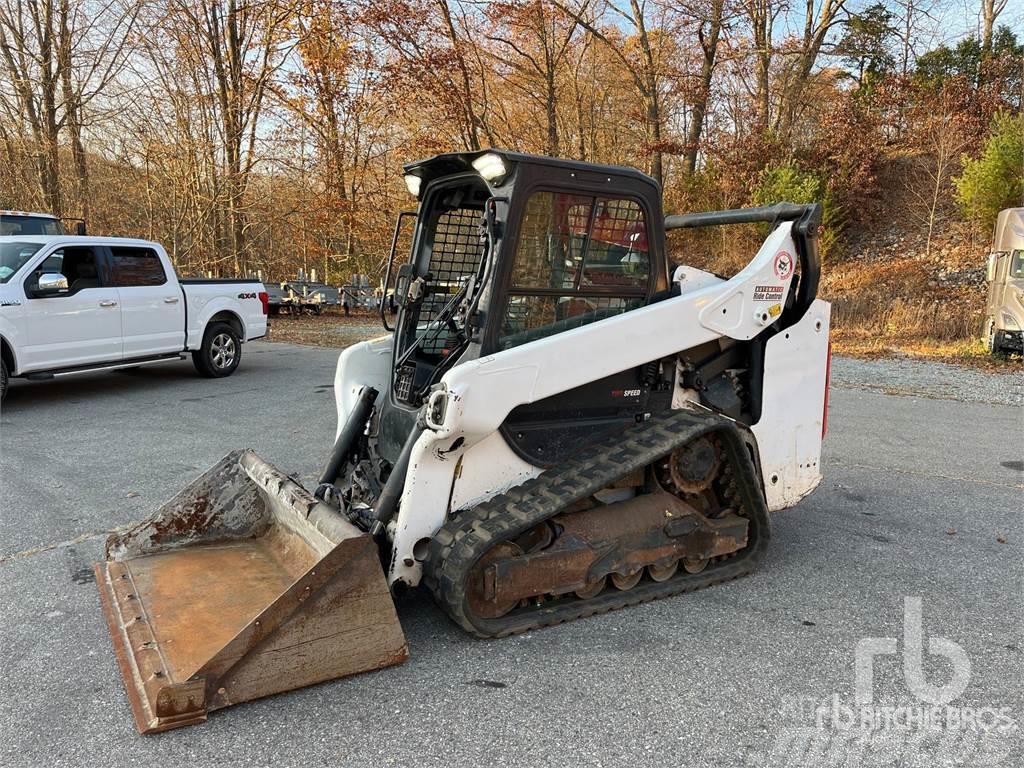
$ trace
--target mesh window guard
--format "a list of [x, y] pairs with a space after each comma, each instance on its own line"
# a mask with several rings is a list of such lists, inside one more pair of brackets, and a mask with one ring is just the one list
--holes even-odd
[[446, 212], [439, 217], [433, 239], [429, 270], [428, 292], [420, 305], [416, 321], [418, 332], [423, 334], [420, 349], [427, 354], [440, 354], [446, 344], [449, 331], [448, 327], [427, 328], [458, 291], [463, 279], [477, 273], [484, 252], [479, 233], [480, 210], [463, 208]]

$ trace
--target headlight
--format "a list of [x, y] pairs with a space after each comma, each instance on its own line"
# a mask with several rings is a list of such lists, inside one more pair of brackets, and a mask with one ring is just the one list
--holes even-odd
[[1002, 317], [1004, 328], [1006, 330], [1019, 331], [1020, 327], [1015, 317], [1003, 312]]
[[418, 198], [422, 182], [421, 177], [411, 174], [404, 175], [404, 180], [408, 190], [413, 196]]
[[502, 159], [499, 155], [492, 153], [488, 153], [479, 157], [472, 161], [472, 165], [484, 180], [498, 184], [508, 172]]

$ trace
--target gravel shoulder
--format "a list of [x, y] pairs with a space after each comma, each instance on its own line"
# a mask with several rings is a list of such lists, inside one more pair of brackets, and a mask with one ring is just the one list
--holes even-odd
[[986, 403], [1016, 406], [1024, 405], [1024, 368], [1016, 372], [996, 373], [946, 363], [897, 358], [875, 359], [871, 360], [834, 356], [831, 369], [831, 385], [836, 388], [861, 389], [891, 394], [976, 403]]

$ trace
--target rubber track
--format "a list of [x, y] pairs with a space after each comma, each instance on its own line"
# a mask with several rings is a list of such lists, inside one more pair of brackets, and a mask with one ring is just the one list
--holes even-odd
[[[746, 445], [752, 440], [732, 421], [712, 413], [676, 411], [656, 416], [585, 450], [574, 458], [449, 519], [432, 540], [423, 578], [439, 604], [458, 625], [478, 637], [503, 637], [673, 595], [689, 592], [749, 574], [758, 564], [770, 538], [769, 517], [758, 475]], [[687, 442], [713, 431], [725, 450], [724, 472], [730, 474], [730, 500], [751, 520], [747, 547], [731, 558], [711, 564], [699, 574], [680, 573], [663, 583], [644, 580], [628, 592], [608, 588], [593, 598], [585, 600], [570, 596], [529, 608], [518, 608], [498, 619], [483, 619], [469, 614], [466, 605], [467, 579], [477, 561], [496, 543], [511, 540], [640, 467], [645, 467]]]

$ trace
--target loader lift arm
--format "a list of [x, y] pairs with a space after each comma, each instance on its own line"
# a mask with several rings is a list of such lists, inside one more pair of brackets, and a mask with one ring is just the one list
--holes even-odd
[[794, 222], [792, 232], [799, 263], [798, 284], [794, 302], [787, 308], [782, 318], [781, 326], [786, 327], [802, 317], [816, 297], [820, 279], [820, 257], [817, 242], [822, 216], [822, 207], [819, 203], [807, 204], [780, 203], [776, 205], [730, 210], [670, 215], [665, 218], [665, 229], [668, 230], [754, 223], [766, 223], [773, 226], [784, 221]]

